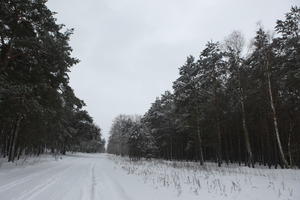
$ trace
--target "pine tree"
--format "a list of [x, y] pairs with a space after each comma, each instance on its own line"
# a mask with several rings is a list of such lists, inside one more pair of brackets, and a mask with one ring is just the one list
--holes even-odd
[[85, 103], [75, 96], [72, 89], [69, 85], [69, 78], [68, 73], [73, 65], [78, 64], [78, 59], [71, 57], [71, 53], [72, 49], [69, 45], [69, 39], [73, 29], [62, 31], [63, 25], [57, 24], [52, 12], [45, 5], [46, 1], [42, 0], [26, 0], [22, 1], [14, 0], [5, 0], [0, 2], [0, 114], [0, 118], [1, 122], [0, 127], [1, 133], [0, 148], [4, 157], [8, 156], [8, 161], [13, 161], [23, 153], [41, 154], [47, 148], [64, 153], [70, 148], [70, 141], [77, 132], [73, 125], [74, 115], [81, 110]]
[[241, 57], [242, 49], [243, 51], [244, 39], [240, 32], [234, 31], [225, 41], [226, 55], [228, 58], [229, 70], [230, 76], [229, 81], [233, 87], [229, 88], [234, 92], [234, 94], [238, 96], [238, 100], [240, 105], [240, 109], [242, 114], [242, 124], [244, 135], [247, 153], [247, 158], [246, 165], [254, 167], [253, 153], [252, 152], [250, 143], [249, 132], [247, 126], [246, 118], [245, 93], [243, 83], [245, 81], [243, 75], [243, 71], [242, 67], [245, 66], [244, 63], [243, 59]]
[[198, 60], [199, 70], [198, 72], [199, 76], [199, 82], [202, 88], [202, 93], [201, 95], [205, 96], [207, 104], [207, 108], [212, 115], [212, 118], [215, 123], [216, 130], [215, 130], [217, 137], [217, 162], [220, 167], [222, 163], [222, 136], [221, 121], [222, 113], [221, 102], [222, 94], [224, 91], [224, 84], [226, 80], [226, 76], [225, 69], [226, 65], [224, 59], [224, 54], [220, 48], [219, 43], [208, 42], [205, 49], [201, 52], [199, 62]]

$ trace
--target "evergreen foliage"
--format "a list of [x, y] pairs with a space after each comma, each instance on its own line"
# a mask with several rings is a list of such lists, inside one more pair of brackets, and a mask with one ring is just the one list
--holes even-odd
[[[228, 163], [233, 162], [244, 163], [248, 166], [254, 167], [257, 163], [261, 165], [288, 167], [293, 166], [300, 166], [300, 137], [298, 133], [300, 129], [300, 8], [295, 6], [285, 15], [285, 19], [277, 21], [275, 29], [276, 33], [273, 39], [262, 27], [257, 30], [251, 50], [247, 55], [243, 55], [243, 36], [238, 32], [234, 32], [222, 43], [209, 41], [197, 60], [189, 55], [185, 64], [179, 68], [179, 78], [173, 82], [173, 93], [168, 91], [159, 98], [157, 98], [148, 111], [132, 128], [122, 132], [122, 138], [128, 138], [122, 141], [113, 130], [108, 143], [108, 152], [115, 153], [116, 143], [120, 146], [117, 154], [130, 155], [138, 158], [144, 156], [143, 152], [148, 150], [152, 152], [151, 156], [165, 159], [188, 160], [198, 160], [202, 165], [204, 161], [216, 161], [220, 167], [224, 161]], [[131, 153], [131, 150], [139, 153]]]
[[[57, 24], [53, 13], [45, 6], [46, 0], [4, 0], [0, 2], [0, 153], [3, 157], [7, 157], [11, 161], [23, 154], [39, 154], [47, 150], [64, 153], [69, 150], [93, 151], [103, 149], [104, 141], [99, 137], [101, 136], [100, 129], [94, 125], [92, 119], [87, 112], [83, 110], [84, 102], [75, 96], [73, 90], [69, 85], [69, 78], [68, 73], [71, 67], [78, 63], [78, 59], [72, 57], [71, 54], [72, 49], [69, 45], [69, 38], [72, 33], [72, 29], [63, 30], [63, 25]], [[90, 150], [91, 147], [79, 148], [84, 142], [88, 143], [84, 146], [89, 146], [91, 141], [95, 147]]]

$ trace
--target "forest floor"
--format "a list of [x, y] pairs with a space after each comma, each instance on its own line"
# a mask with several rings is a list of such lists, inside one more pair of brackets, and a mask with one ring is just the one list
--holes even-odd
[[222, 199], [265, 200], [270, 199], [274, 200], [279, 199], [293, 200], [300, 199], [300, 170], [290, 169], [272, 169], [239, 167], [232, 165], [219, 168], [212, 163], [208, 163], [204, 166], [199, 166], [199, 164], [194, 162], [183, 162], [155, 160], [149, 161], [145, 160], [133, 162], [127, 158], [123, 158], [106, 154], [72, 154], [55, 159], [50, 156], [43, 156], [39, 158], [29, 158], [25, 160], [21, 160], [13, 164], [4, 162], [0, 160], [0, 200], [99, 200], [165, 200]]

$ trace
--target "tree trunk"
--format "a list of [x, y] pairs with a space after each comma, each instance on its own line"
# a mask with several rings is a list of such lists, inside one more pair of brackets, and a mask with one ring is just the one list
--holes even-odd
[[289, 161], [290, 166], [294, 165], [293, 164], [292, 154], [291, 149], [291, 139], [293, 131], [293, 126], [291, 121], [290, 123], [290, 128], [288, 138], [288, 147]]
[[196, 116], [197, 124], [197, 134], [199, 145], [200, 162], [200, 165], [203, 165], [204, 163], [203, 152], [202, 141], [200, 129], [199, 115], [198, 117], [199, 113], [199, 108], [197, 105], [197, 118]]
[[271, 79], [271, 74], [268, 61], [267, 62], [267, 74], [268, 88], [270, 104], [272, 112], [273, 122], [275, 131], [275, 135], [278, 148], [281, 160], [284, 167], [288, 167], [288, 163], [285, 157], [282, 146], [281, 142], [280, 137], [278, 126], [276, 110], [275, 108], [273, 96], [272, 90]]
[[[243, 129], [245, 141], [247, 153], [247, 165], [249, 168], [251, 164], [254, 169], [254, 165], [253, 156], [250, 143], [249, 134], [246, 123], [246, 118], [245, 111], [244, 98], [242, 93], [241, 99], [242, 115], [242, 119]], [[242, 88], [241, 91], [243, 91]]]
[[218, 145], [217, 152], [218, 166], [221, 167], [222, 163], [222, 141], [221, 134], [220, 121], [218, 116], [217, 119], [217, 129]]
[[217, 158], [218, 166], [221, 167], [222, 161], [222, 144], [221, 131], [220, 124], [219, 109], [219, 105], [217, 97], [217, 91], [216, 80], [214, 80], [214, 101], [215, 105], [214, 105], [216, 108], [215, 113], [215, 117], [217, 125], [217, 136], [218, 141], [217, 154]]
[[15, 127], [14, 121], [12, 121], [12, 127], [11, 127], [9, 139], [7, 149], [8, 162], [12, 161], [11, 160], [11, 155], [13, 144], [14, 139]]
[[20, 129], [20, 125], [22, 118], [21, 114], [20, 116], [19, 114], [16, 122], [16, 125], [13, 135], [12, 141], [11, 148], [9, 156], [9, 161], [12, 161], [13, 162], [15, 158], [16, 145], [18, 137], [19, 129]]
[[239, 67], [238, 70], [238, 80], [240, 96], [240, 101], [242, 116], [242, 123], [244, 135], [245, 143], [247, 152], [247, 156], [246, 163], [249, 168], [251, 164], [254, 169], [254, 163], [253, 156], [250, 143], [249, 134], [246, 122], [246, 118], [245, 105], [244, 91], [242, 87], [241, 78], [241, 73]]
[[173, 160], [173, 140], [171, 135], [170, 140], [170, 160]]

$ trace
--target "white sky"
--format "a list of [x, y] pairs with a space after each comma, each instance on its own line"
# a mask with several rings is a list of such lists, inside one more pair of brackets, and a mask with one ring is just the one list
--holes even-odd
[[277, 19], [283, 19], [285, 13], [289, 11], [291, 5], [300, 5], [300, 0], [184, 0], [50, 0], [47, 4], [51, 10], [57, 12], [58, 23], [63, 23], [69, 28], [74, 28], [75, 30], [70, 43], [74, 50], [73, 55], [82, 61], [75, 66], [70, 74], [70, 82], [77, 96], [85, 101], [87, 105], [86, 109], [94, 119], [96, 124], [101, 127], [104, 137], [108, 139], [108, 133], [113, 118], [120, 114], [144, 114], [148, 109], [155, 98], [166, 90], [171, 90], [173, 81], [178, 77], [178, 68], [184, 64], [187, 56], [191, 54], [197, 57], [208, 40], [220, 41], [234, 30], [241, 30], [247, 38], [252, 38], [257, 28], [257, 22], [261, 22], [266, 29], [272, 29]]

